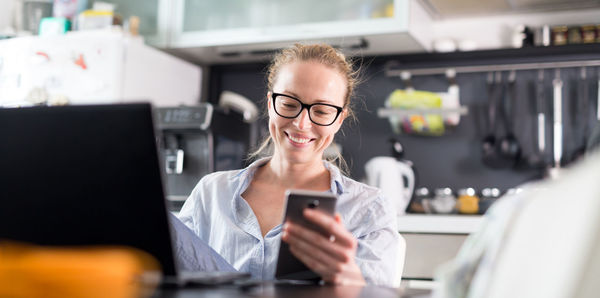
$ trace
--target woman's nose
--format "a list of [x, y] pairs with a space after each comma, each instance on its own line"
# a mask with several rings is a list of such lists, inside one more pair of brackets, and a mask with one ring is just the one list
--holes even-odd
[[293, 123], [301, 130], [306, 129], [311, 127], [312, 123], [309, 117], [309, 114], [307, 109], [303, 109], [300, 114], [295, 118]]

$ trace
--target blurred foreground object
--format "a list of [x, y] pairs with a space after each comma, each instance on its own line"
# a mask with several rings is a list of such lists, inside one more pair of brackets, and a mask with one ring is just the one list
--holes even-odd
[[0, 297], [143, 297], [150, 296], [159, 281], [160, 274], [158, 262], [150, 255], [135, 249], [115, 246], [66, 248], [36, 246], [7, 242], [0, 242]]
[[522, 192], [514, 192], [501, 198], [486, 213], [480, 230], [470, 235], [454, 260], [440, 269], [437, 275], [441, 285], [432, 297], [475, 297], [498, 298], [502, 297], [555, 298], [571, 297], [576, 298], [587, 298], [598, 297], [600, 285], [597, 281], [600, 273], [600, 182], [600, 152], [595, 151], [570, 168], [563, 169], [559, 178], [555, 180], [547, 180], [524, 186]]

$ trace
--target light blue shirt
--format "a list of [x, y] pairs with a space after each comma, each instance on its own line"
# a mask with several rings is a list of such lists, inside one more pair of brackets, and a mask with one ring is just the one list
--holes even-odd
[[[267, 162], [268, 158], [256, 161], [244, 169], [211, 173], [202, 178], [184, 204], [179, 214], [180, 220], [235, 268], [242, 272], [249, 272], [253, 278], [268, 280], [274, 278], [282, 227], [281, 223], [269, 231], [263, 238], [257, 218], [248, 203], [241, 196], [250, 184], [256, 170]], [[392, 204], [383, 198], [379, 190], [341, 175], [339, 169], [328, 162], [323, 162], [330, 172], [331, 182], [331, 191], [337, 195], [336, 211], [341, 214], [343, 224], [358, 240], [356, 262], [368, 284], [393, 286], [397, 268], [396, 262], [400, 236], [397, 231], [397, 221]]]

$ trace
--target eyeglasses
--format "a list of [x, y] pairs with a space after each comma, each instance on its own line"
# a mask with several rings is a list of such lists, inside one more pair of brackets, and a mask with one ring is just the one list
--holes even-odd
[[299, 99], [288, 95], [277, 93], [272, 93], [273, 106], [276, 113], [281, 117], [290, 119], [295, 118], [300, 114], [305, 107], [308, 111], [309, 119], [317, 125], [326, 126], [333, 124], [343, 110], [344, 108], [333, 105], [324, 103], [306, 104], [302, 103]]

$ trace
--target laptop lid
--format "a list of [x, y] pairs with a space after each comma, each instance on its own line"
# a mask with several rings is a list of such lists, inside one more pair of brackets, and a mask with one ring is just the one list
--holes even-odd
[[0, 109], [0, 238], [45, 245], [126, 245], [141, 249], [153, 255], [161, 264], [165, 275], [175, 275], [176, 271], [173, 254], [150, 104], [124, 104], [120, 105], [104, 105], [16, 108]]

